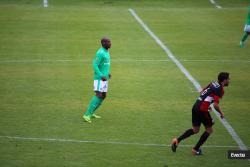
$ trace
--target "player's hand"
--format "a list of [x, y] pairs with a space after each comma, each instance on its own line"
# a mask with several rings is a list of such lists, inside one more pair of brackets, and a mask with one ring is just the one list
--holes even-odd
[[102, 82], [103, 81], [107, 81], [107, 78], [103, 76], [104, 77], [101, 77]]
[[224, 113], [222, 111], [220, 114], [221, 119], [225, 118], [224, 117]]
[[109, 79], [111, 79], [112, 75], [110, 73], [109, 75]]

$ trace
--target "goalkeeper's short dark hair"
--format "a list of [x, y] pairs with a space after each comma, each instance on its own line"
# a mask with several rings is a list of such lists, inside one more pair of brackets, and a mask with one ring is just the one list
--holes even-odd
[[227, 72], [220, 72], [218, 76], [218, 80], [219, 82], [223, 82], [225, 80], [229, 79], [229, 73]]

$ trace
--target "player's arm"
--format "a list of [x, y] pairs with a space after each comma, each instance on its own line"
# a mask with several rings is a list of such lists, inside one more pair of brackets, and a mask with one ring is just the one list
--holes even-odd
[[222, 119], [224, 118], [224, 114], [221, 110], [219, 106], [219, 96], [214, 95], [216, 96], [214, 96], [214, 101], [213, 106], [214, 104], [214, 109], [219, 113]]
[[97, 53], [93, 61], [93, 68], [95, 73], [104, 81], [108, 80], [107, 79], [101, 71], [100, 72], [99, 66], [102, 60], [102, 55], [99, 53]]

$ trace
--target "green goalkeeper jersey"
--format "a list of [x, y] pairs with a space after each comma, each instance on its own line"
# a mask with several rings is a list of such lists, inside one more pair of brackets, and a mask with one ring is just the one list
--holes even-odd
[[109, 79], [110, 63], [110, 55], [107, 49], [106, 49], [102, 47], [103, 48], [101, 48], [97, 51], [93, 61], [94, 76], [94, 80], [99, 80], [103, 77], [107, 77], [105, 78]]
[[250, 25], [250, 5], [248, 8], [248, 13], [246, 21], [247, 26], [248, 25]]

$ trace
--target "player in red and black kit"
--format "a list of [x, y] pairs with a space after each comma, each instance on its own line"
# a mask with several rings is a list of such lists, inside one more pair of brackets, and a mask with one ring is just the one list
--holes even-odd
[[200, 147], [202, 146], [202, 145], [213, 131], [212, 127], [214, 123], [214, 122], [209, 112], [210, 108], [210, 106], [213, 102], [213, 105], [216, 111], [220, 113], [221, 119], [225, 118], [224, 117], [224, 113], [221, 110], [219, 106], [219, 100], [223, 97], [224, 93], [224, 87], [229, 85], [230, 78], [229, 77], [229, 73], [225, 72], [221, 72], [218, 76], [218, 81], [215, 81], [211, 83], [205, 88], [201, 91], [200, 96], [196, 101], [192, 109], [192, 123], [193, 127], [192, 128], [185, 131], [182, 135], [177, 138], [172, 139], [172, 151], [175, 152], [178, 145], [181, 141], [189, 137], [194, 134], [198, 134], [201, 124], [202, 123], [205, 127], [205, 132], [204, 132], [195, 146], [192, 150], [192, 154], [195, 155], [202, 155]]

